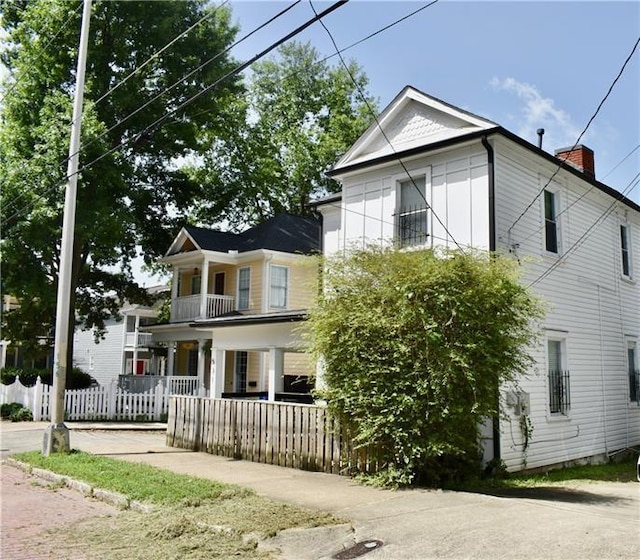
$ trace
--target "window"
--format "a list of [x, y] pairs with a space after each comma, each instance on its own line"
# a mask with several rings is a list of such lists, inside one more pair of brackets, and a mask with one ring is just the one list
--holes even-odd
[[629, 386], [630, 402], [637, 402], [640, 406], [640, 373], [638, 365], [638, 359], [636, 343], [635, 341], [630, 341], [627, 348], [628, 358]]
[[421, 245], [425, 243], [428, 237], [427, 220], [427, 216], [428, 206], [426, 202], [426, 181], [424, 176], [420, 177], [416, 177], [411, 180], [403, 181], [399, 183], [400, 197], [400, 202], [398, 211], [396, 224], [398, 241], [402, 247], [409, 246]]
[[559, 246], [558, 239], [557, 204], [557, 194], [551, 191], [544, 189], [544, 206], [545, 228], [545, 248], [547, 252], [558, 253]]
[[198, 350], [193, 348], [189, 348], [187, 356], [187, 374], [190, 376], [198, 376]]
[[196, 274], [198, 275], [193, 275], [191, 278], [191, 295], [193, 295], [200, 294], [201, 290], [201, 278], [200, 274]]
[[238, 287], [237, 306], [238, 310], [246, 310], [249, 308], [250, 300], [249, 296], [250, 294], [250, 267], [243, 267], [238, 270]]
[[247, 392], [247, 386], [248, 353], [244, 351], [235, 351], [235, 363], [234, 386], [234, 392], [241, 393]]
[[289, 271], [288, 267], [273, 265], [270, 268], [270, 307], [282, 309], [286, 309], [287, 305], [288, 287], [288, 279]]
[[549, 386], [549, 394], [550, 412], [553, 414], [559, 414], [566, 415], [570, 407], [570, 395], [569, 372], [565, 367], [565, 347], [564, 340], [556, 339], [548, 339], [547, 344], [548, 376]]
[[631, 259], [629, 227], [625, 225], [620, 225], [620, 245], [621, 253], [622, 275], [630, 279], [632, 275], [631, 264]]

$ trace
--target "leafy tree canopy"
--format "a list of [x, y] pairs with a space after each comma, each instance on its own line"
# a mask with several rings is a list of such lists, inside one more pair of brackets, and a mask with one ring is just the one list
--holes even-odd
[[[72, 291], [76, 310], [86, 327], [101, 327], [123, 300], [144, 301], [145, 294], [133, 280], [129, 264], [141, 245], [148, 263], [164, 252], [177, 228], [185, 220], [194, 200], [202, 195], [202, 185], [188, 176], [175, 162], [201, 152], [204, 132], [214, 137], [233, 127], [233, 113], [227, 109], [243, 90], [239, 80], [228, 80], [166, 119], [161, 117], [230, 71], [236, 65], [228, 55], [220, 55], [237, 34], [229, 10], [201, 0], [181, 1], [94, 2], [91, 19], [77, 204]], [[21, 312], [5, 315], [5, 338], [30, 343], [35, 329], [45, 333], [53, 327], [64, 192], [82, 2], [62, 0], [0, 0], [0, 6], [5, 34], [0, 59], [10, 73], [3, 85], [0, 130], [0, 186], [2, 190], [2, 293], [15, 295], [24, 306]], [[204, 17], [203, 21], [159, 56], [153, 56], [168, 42]], [[174, 86], [184, 75], [212, 58], [200, 71]], [[26, 328], [27, 312], [37, 326]]]
[[440, 256], [429, 250], [400, 251], [395, 249], [368, 248], [327, 262], [324, 276], [325, 290], [307, 322], [314, 352], [324, 363], [325, 396], [332, 412], [352, 429], [359, 445], [378, 447], [383, 470], [377, 475], [381, 482], [393, 485], [419, 483], [438, 484], [462, 476], [479, 467], [479, 424], [483, 419], [498, 414], [498, 386], [527, 371], [532, 361], [528, 349], [536, 338], [541, 306], [518, 282], [513, 263], [507, 259], [453, 252]]
[[[209, 194], [198, 207], [198, 219], [210, 223], [223, 220], [237, 228], [257, 223], [280, 212], [304, 213], [310, 197], [338, 191], [340, 186], [324, 174], [367, 128], [377, 110], [377, 103], [366, 91], [368, 80], [362, 69], [353, 61], [347, 67], [328, 65], [311, 45], [293, 42], [280, 47], [276, 56], [253, 64], [246, 97], [238, 99], [235, 108], [239, 121], [238, 127], [225, 138], [209, 135], [210, 150], [195, 174], [208, 190]], [[365, 94], [366, 102], [362, 99], [359, 90]]]

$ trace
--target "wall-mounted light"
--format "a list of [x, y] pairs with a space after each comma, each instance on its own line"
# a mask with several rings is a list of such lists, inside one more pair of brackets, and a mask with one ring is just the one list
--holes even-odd
[[194, 267], [193, 272], [194, 275], [198, 275], [199, 273], [200, 272], [198, 267], [196, 267], [198, 266]]

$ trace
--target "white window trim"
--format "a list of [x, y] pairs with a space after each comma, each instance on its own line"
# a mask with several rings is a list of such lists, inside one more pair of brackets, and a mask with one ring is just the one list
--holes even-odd
[[[631, 369], [630, 366], [633, 365], [635, 371], [640, 371], [640, 364], [639, 347], [638, 342], [636, 338], [627, 336], [626, 338], [625, 351], [625, 363], [627, 372]], [[637, 407], [640, 403], [640, 395], [638, 395], [638, 400], [631, 401], [631, 397], [629, 383], [627, 383], [628, 398], [627, 399], [628, 404]], [[628, 350], [632, 348], [635, 350], [635, 364], [629, 364], [628, 354]]]
[[[632, 232], [631, 224], [625, 221], [620, 221], [618, 225], [616, 234], [618, 255], [620, 260], [620, 274], [622, 279], [630, 281], [634, 280], [634, 266]], [[625, 274], [623, 270], [622, 247], [622, 230], [623, 226], [626, 230], [626, 236], [629, 271], [629, 275]]]
[[[552, 181], [550, 184], [545, 186], [540, 196], [541, 202], [541, 221], [542, 225], [541, 246], [543, 255], [553, 258], [559, 258], [563, 255], [564, 235], [563, 221], [564, 216], [563, 211], [564, 206], [562, 198], [563, 192], [562, 186]], [[555, 205], [555, 215], [557, 246], [557, 252], [547, 250], [546, 243], [546, 225], [545, 194], [546, 190], [554, 195]], [[540, 176], [540, 181], [544, 181], [543, 185], [545, 184], [544, 177]]]
[[[285, 265], [273, 264], [269, 264], [269, 280], [268, 284], [269, 304], [269, 308], [272, 309], [285, 310], [289, 308], [290, 288], [291, 278], [290, 271], [290, 267]], [[287, 273], [287, 277], [285, 290], [285, 299], [284, 306], [274, 306], [272, 300], [272, 272], [274, 268], [281, 268], [286, 269]]]
[[[237, 310], [248, 310], [251, 305], [251, 274], [252, 276], [251, 266], [238, 267], [237, 272], [236, 292], [237, 300]], [[247, 294], [247, 306], [242, 308], [240, 306], [240, 270], [248, 270], [249, 276], [249, 284]]]
[[[419, 245], [415, 247], [433, 247], [433, 215], [431, 211], [432, 205], [432, 165], [423, 167], [407, 171], [408, 173], [403, 173], [393, 176], [393, 183], [395, 186], [393, 190], [394, 196], [393, 206], [395, 215], [398, 215], [402, 207], [401, 184], [412, 179], [424, 178], [425, 185], [424, 186], [425, 190], [424, 195], [426, 200], [427, 214], [427, 233], [428, 237], [426, 243]], [[394, 222], [394, 240], [397, 236], [397, 226]]]
[[[547, 420], [553, 422], [566, 420], [570, 420], [572, 409], [570, 404], [569, 409], [566, 413], [558, 412], [551, 412], [549, 376], [549, 341], [557, 341], [561, 343], [561, 370], [570, 372], [568, 360], [568, 336], [562, 331], [563, 335], [553, 331], [547, 333], [545, 340], [544, 353], [545, 351], [545, 379], [546, 401]], [[569, 387], [571, 387], [571, 376], [569, 379]]]

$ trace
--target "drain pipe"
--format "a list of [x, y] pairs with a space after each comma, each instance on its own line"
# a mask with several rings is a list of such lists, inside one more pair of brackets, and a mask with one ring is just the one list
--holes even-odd
[[[496, 225], [495, 202], [495, 156], [494, 151], [486, 136], [483, 136], [481, 141], [483, 146], [487, 152], [488, 189], [489, 219], [489, 249], [491, 254], [495, 253], [496, 249]], [[497, 390], [496, 399], [498, 407], [498, 411], [492, 420], [493, 444], [493, 458], [497, 463], [501, 458], [500, 432], [499, 415], [499, 387]]]

